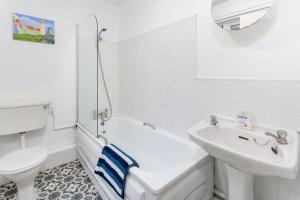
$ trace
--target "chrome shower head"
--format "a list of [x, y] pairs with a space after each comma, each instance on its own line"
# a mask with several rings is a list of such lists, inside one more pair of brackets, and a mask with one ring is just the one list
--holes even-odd
[[102, 36], [102, 33], [107, 31], [107, 29], [105, 28], [103, 28], [99, 31], [98, 36], [98, 40], [102, 41], [100, 40], [102, 40], [101, 34]]

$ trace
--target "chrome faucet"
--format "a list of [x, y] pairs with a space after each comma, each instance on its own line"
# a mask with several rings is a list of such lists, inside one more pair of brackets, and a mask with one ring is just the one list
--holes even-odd
[[145, 122], [144, 121], [143, 126], [147, 126], [153, 129], [154, 130], [156, 130], [156, 126], [150, 123]]
[[277, 137], [276, 135], [269, 132], [265, 132], [265, 135], [272, 137], [276, 140], [278, 144], [285, 145], [287, 145], [288, 144], [287, 139], [287, 131], [283, 130], [277, 130]]
[[99, 115], [102, 121], [106, 121], [104, 120], [107, 119], [108, 115], [108, 109], [105, 109], [105, 110], [99, 113]]
[[218, 120], [216, 115], [211, 115], [210, 118], [210, 125], [214, 126], [218, 126], [217, 125], [219, 122], [219, 120]]

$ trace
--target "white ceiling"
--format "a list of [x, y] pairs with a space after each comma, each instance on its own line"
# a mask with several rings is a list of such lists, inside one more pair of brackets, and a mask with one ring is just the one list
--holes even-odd
[[124, 1], [125, 0], [104, 0], [108, 2], [108, 3], [117, 4], [117, 5]]

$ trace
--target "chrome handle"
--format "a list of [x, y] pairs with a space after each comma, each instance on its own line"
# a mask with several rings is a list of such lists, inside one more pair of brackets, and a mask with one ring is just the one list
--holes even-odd
[[156, 128], [153, 124], [145, 122], [144, 121], [143, 126], [147, 126], [153, 129], [154, 130], [156, 130]]
[[287, 131], [283, 130], [277, 130], [277, 134], [279, 138], [285, 139], [287, 136]]
[[217, 120], [217, 116], [215, 115], [211, 115], [210, 118], [212, 120]]
[[218, 119], [219, 118], [215, 115], [211, 115], [210, 118], [210, 125], [216, 126], [219, 122]]
[[278, 144], [287, 145], [288, 143], [286, 138], [287, 136], [287, 131], [279, 130], [277, 132], [277, 137], [276, 135], [269, 132], [265, 132], [265, 135], [270, 136], [276, 140]]

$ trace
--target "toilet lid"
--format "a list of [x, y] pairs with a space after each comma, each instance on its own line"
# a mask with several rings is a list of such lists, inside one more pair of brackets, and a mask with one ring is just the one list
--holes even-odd
[[38, 147], [34, 147], [32, 148], [28, 148], [15, 151], [10, 153], [6, 155], [0, 159], [0, 174], [9, 174], [21, 172], [37, 166], [46, 160], [47, 156], [47, 152], [45, 149]]

